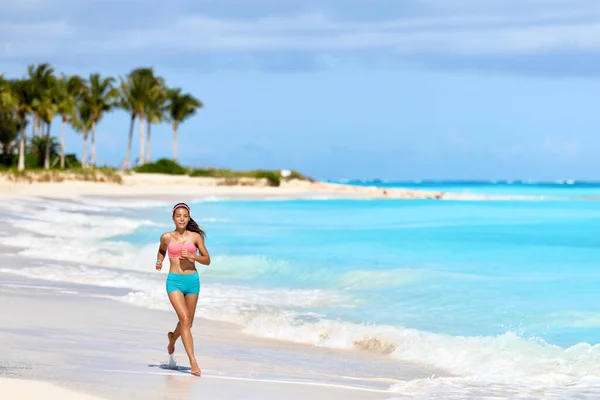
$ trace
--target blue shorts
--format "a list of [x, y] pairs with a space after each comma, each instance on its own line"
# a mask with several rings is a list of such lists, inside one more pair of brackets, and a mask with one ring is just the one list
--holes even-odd
[[200, 290], [200, 284], [198, 272], [196, 272], [189, 274], [178, 274], [169, 272], [166, 282], [166, 287], [167, 293], [178, 291], [182, 292], [184, 296], [194, 294], [198, 294]]

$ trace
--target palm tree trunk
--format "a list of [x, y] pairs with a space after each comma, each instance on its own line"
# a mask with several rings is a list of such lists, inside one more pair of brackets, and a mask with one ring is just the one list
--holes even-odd
[[87, 166], [87, 129], [84, 129], [83, 134], [83, 148], [82, 159], [81, 163], [83, 168], [86, 168]]
[[140, 114], [139, 118], [140, 126], [140, 146], [139, 148], [140, 150], [138, 162], [138, 165], [143, 165], [144, 163], [144, 119], [145, 121], [143, 114]]
[[31, 136], [32, 138], [36, 136], [37, 117], [37, 116], [38, 115], [34, 114], [32, 116], [31, 132]]
[[147, 120], [147, 133], [146, 146], [145, 163], [150, 163], [151, 161], [151, 121]]
[[4, 149], [8, 152], [8, 154], [14, 155], [14, 151], [16, 143], [16, 140], [14, 140], [9, 144], [8, 149]]
[[177, 139], [178, 125], [176, 120], [174, 123], [173, 121], [173, 158], [175, 162], [177, 162], [178, 154], [177, 148], [178, 146]]
[[49, 169], [50, 167], [50, 130], [51, 124], [52, 123], [48, 122], [46, 123], [47, 131], [45, 137], [46, 138], [45, 143], [44, 168], [45, 169]]
[[22, 172], [25, 168], [25, 149], [26, 135], [26, 131], [25, 118], [23, 118], [22, 122], [22, 126], [20, 138], [19, 149], [18, 170]]
[[132, 142], [134, 126], [134, 123], [136, 115], [132, 113], [131, 118], [130, 127], [128, 139], [128, 143], [126, 155], [123, 165], [122, 170], [126, 170], [126, 169], [130, 168], [130, 161]]
[[36, 136], [42, 137], [42, 132], [41, 134], [42, 127], [41, 129], [42, 122], [40, 117], [38, 116], [36, 116]]
[[65, 117], [64, 116], [62, 120], [61, 135], [60, 156], [60, 168], [63, 169], [65, 168], [65, 151], [64, 147], [65, 139], [65, 126], [67, 121]]
[[93, 169], [95, 166], [96, 155], [95, 146], [95, 137], [96, 123], [94, 120], [92, 123], [91, 142], [91, 159], [90, 164]]

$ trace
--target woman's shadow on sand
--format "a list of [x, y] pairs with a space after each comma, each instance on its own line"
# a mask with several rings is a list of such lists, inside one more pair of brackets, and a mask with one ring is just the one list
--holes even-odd
[[175, 361], [172, 355], [168, 363], [154, 364], [148, 364], [148, 367], [153, 368], [158, 368], [164, 370], [179, 372], [189, 374], [191, 370], [191, 367], [178, 366]]

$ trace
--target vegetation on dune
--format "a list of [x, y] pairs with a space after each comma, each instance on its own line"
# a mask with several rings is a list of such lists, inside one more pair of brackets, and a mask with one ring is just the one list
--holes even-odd
[[188, 170], [176, 162], [172, 160], [166, 159], [161, 159], [153, 163], [151, 163], [140, 166], [133, 169], [135, 172], [144, 173], [159, 173], [173, 175], [183, 175], [187, 174]]
[[222, 178], [222, 184], [227, 185], [235, 185], [243, 183], [243, 178], [259, 179], [265, 179], [270, 186], [280, 186], [281, 182], [296, 179], [300, 180], [313, 181], [311, 178], [307, 177], [296, 171], [291, 171], [283, 176], [282, 171], [276, 170], [275, 171], [267, 170], [234, 171], [230, 169], [208, 168], [187, 168], [182, 166], [173, 160], [165, 159], [160, 159], [158, 161], [134, 168], [133, 170], [138, 173], [158, 173], [174, 175], [187, 175], [191, 177], [203, 177]]
[[264, 178], [266, 173], [274, 173], [286, 180], [294, 180], [292, 179], [313, 181], [312, 179], [294, 170], [290, 171], [289, 175], [285, 177], [281, 176], [281, 171], [258, 170], [242, 171], [234, 171], [230, 169], [206, 168], [195, 168], [190, 170], [189, 175], [193, 177], [247, 177]]
[[282, 178], [280, 171], [257, 170], [245, 171], [233, 171], [229, 169], [220, 169], [212, 168], [208, 169], [193, 169], [188, 172], [191, 177], [205, 177], [226, 178], [225, 183], [234, 184], [238, 183], [240, 178], [266, 179], [270, 186], [280, 186]]
[[106, 167], [94, 168], [71, 168], [64, 170], [57, 169], [29, 168], [25, 170], [19, 170], [15, 168], [8, 169], [4, 166], [5, 171], [2, 171], [8, 180], [16, 182], [62, 182], [68, 180], [115, 183], [120, 184], [124, 181], [121, 173], [115, 169]]

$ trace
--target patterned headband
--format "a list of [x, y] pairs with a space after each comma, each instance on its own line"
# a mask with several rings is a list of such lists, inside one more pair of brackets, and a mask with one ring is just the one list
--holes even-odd
[[184, 203], [180, 203], [176, 204], [173, 208], [173, 213], [174, 213], [176, 209], [182, 207], [186, 208], [189, 213], [191, 213], [190, 208]]

